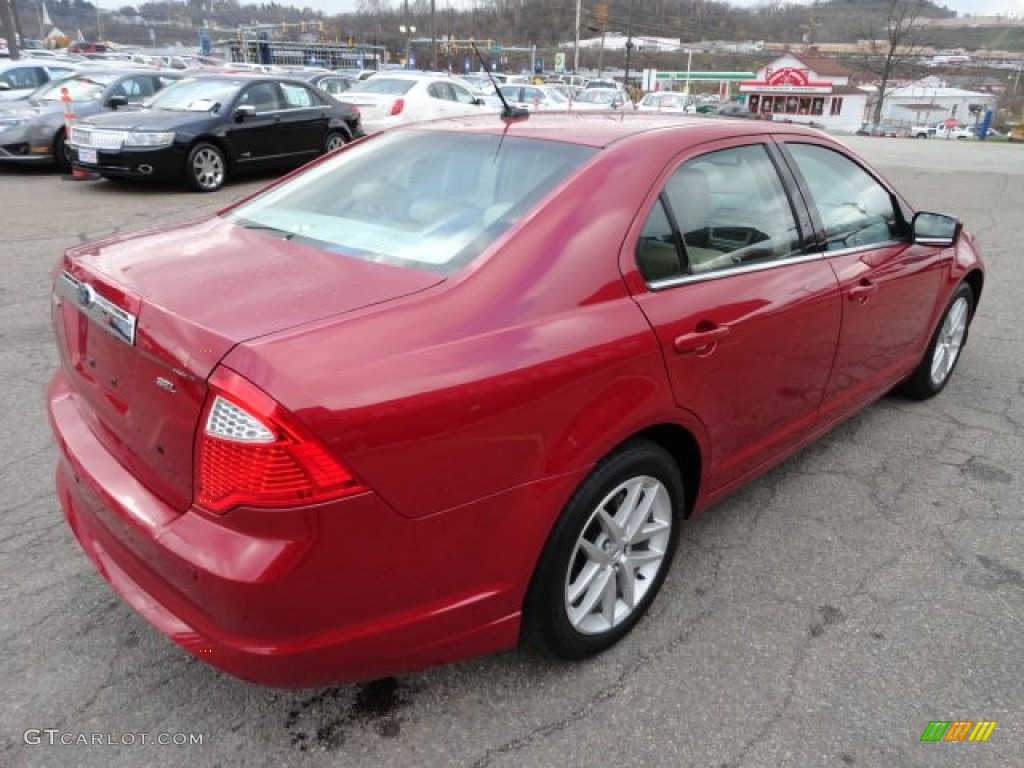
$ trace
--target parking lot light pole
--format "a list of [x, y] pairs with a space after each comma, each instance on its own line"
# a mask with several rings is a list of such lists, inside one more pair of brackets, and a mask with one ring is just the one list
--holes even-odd
[[412, 69], [411, 62], [411, 44], [410, 39], [412, 34], [416, 33], [416, 27], [411, 25], [400, 25], [400, 31], [405, 37], [405, 69]]
[[630, 0], [627, 28], [627, 40], [625, 44], [626, 53], [625, 58], [625, 65], [624, 84], [627, 95], [629, 92], [630, 61], [631, 51], [633, 47], [632, 36], [632, 20], [634, 4], [634, 0]]

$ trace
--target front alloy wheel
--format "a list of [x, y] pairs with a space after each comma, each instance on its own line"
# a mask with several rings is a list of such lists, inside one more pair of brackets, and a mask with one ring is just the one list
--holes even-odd
[[568, 659], [579, 659], [600, 653], [625, 636], [646, 612], [669, 571], [678, 535], [678, 522], [685, 497], [680, 472], [673, 459], [659, 446], [646, 440], [633, 440], [599, 463], [573, 495], [553, 529], [538, 562], [523, 608], [523, 635], [530, 642], [553, 655]]
[[932, 386], [936, 388], [943, 386], [952, 372], [961, 351], [966, 333], [970, 308], [968, 298], [961, 294], [954, 301], [945, 315], [933, 348], [930, 374]]
[[937, 395], [948, 384], [966, 342], [975, 301], [973, 291], [968, 283], [962, 283], [954, 293], [922, 359], [912, 374], [895, 389], [898, 393], [912, 399], [923, 400]]
[[186, 169], [190, 185], [196, 190], [202, 192], [211, 192], [217, 190], [223, 185], [226, 175], [226, 165], [224, 156], [218, 148], [210, 144], [202, 143], [195, 146], [190, 152], [187, 160]]

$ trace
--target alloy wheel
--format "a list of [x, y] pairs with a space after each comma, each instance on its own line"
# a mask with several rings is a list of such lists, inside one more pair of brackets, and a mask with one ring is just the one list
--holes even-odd
[[673, 523], [672, 502], [668, 490], [656, 477], [638, 476], [624, 481], [610, 492], [594, 510], [577, 541], [566, 572], [564, 605], [569, 623], [579, 633], [589, 635], [604, 633], [628, 620], [654, 583], [668, 552]]
[[931, 364], [931, 381], [934, 387], [938, 387], [942, 385], [952, 372], [962, 347], [967, 327], [969, 311], [969, 303], [966, 297], [960, 296], [950, 307], [945, 317], [934, 347]]

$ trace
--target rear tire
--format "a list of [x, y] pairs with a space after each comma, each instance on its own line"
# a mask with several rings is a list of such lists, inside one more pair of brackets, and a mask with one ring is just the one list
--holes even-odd
[[324, 154], [328, 154], [344, 146], [348, 141], [347, 137], [343, 134], [337, 131], [331, 131], [326, 135], [324, 143]]
[[671, 457], [659, 446], [646, 440], [633, 440], [601, 462], [576, 490], [550, 534], [532, 579], [523, 609], [523, 637], [548, 654], [567, 659], [582, 659], [604, 651], [622, 639], [642, 617], [654, 599], [670, 567], [678, 537], [680, 514], [685, 499], [680, 471]]
[[973, 291], [968, 283], [962, 283], [954, 293], [933, 335], [926, 351], [914, 372], [895, 389], [897, 393], [910, 399], [923, 400], [933, 397], [944, 389], [951, 377], [967, 339], [969, 326], [974, 306]]

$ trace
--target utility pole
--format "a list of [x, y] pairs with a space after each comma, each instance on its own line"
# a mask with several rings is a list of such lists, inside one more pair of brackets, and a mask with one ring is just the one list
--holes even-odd
[[580, 31], [582, 7], [582, 0], [577, 0], [575, 14], [575, 27], [574, 50], [572, 74], [577, 74], [579, 63]]
[[10, 58], [14, 60], [20, 59], [20, 53], [18, 44], [17, 29], [13, 11], [13, 0], [0, 0], [0, 33], [6, 39]]
[[432, 43], [432, 70], [437, 72], [438, 68], [437, 58], [438, 54], [437, 48], [436, 27], [435, 15], [436, 5], [436, 0], [431, 0], [430, 7], [431, 45]]

